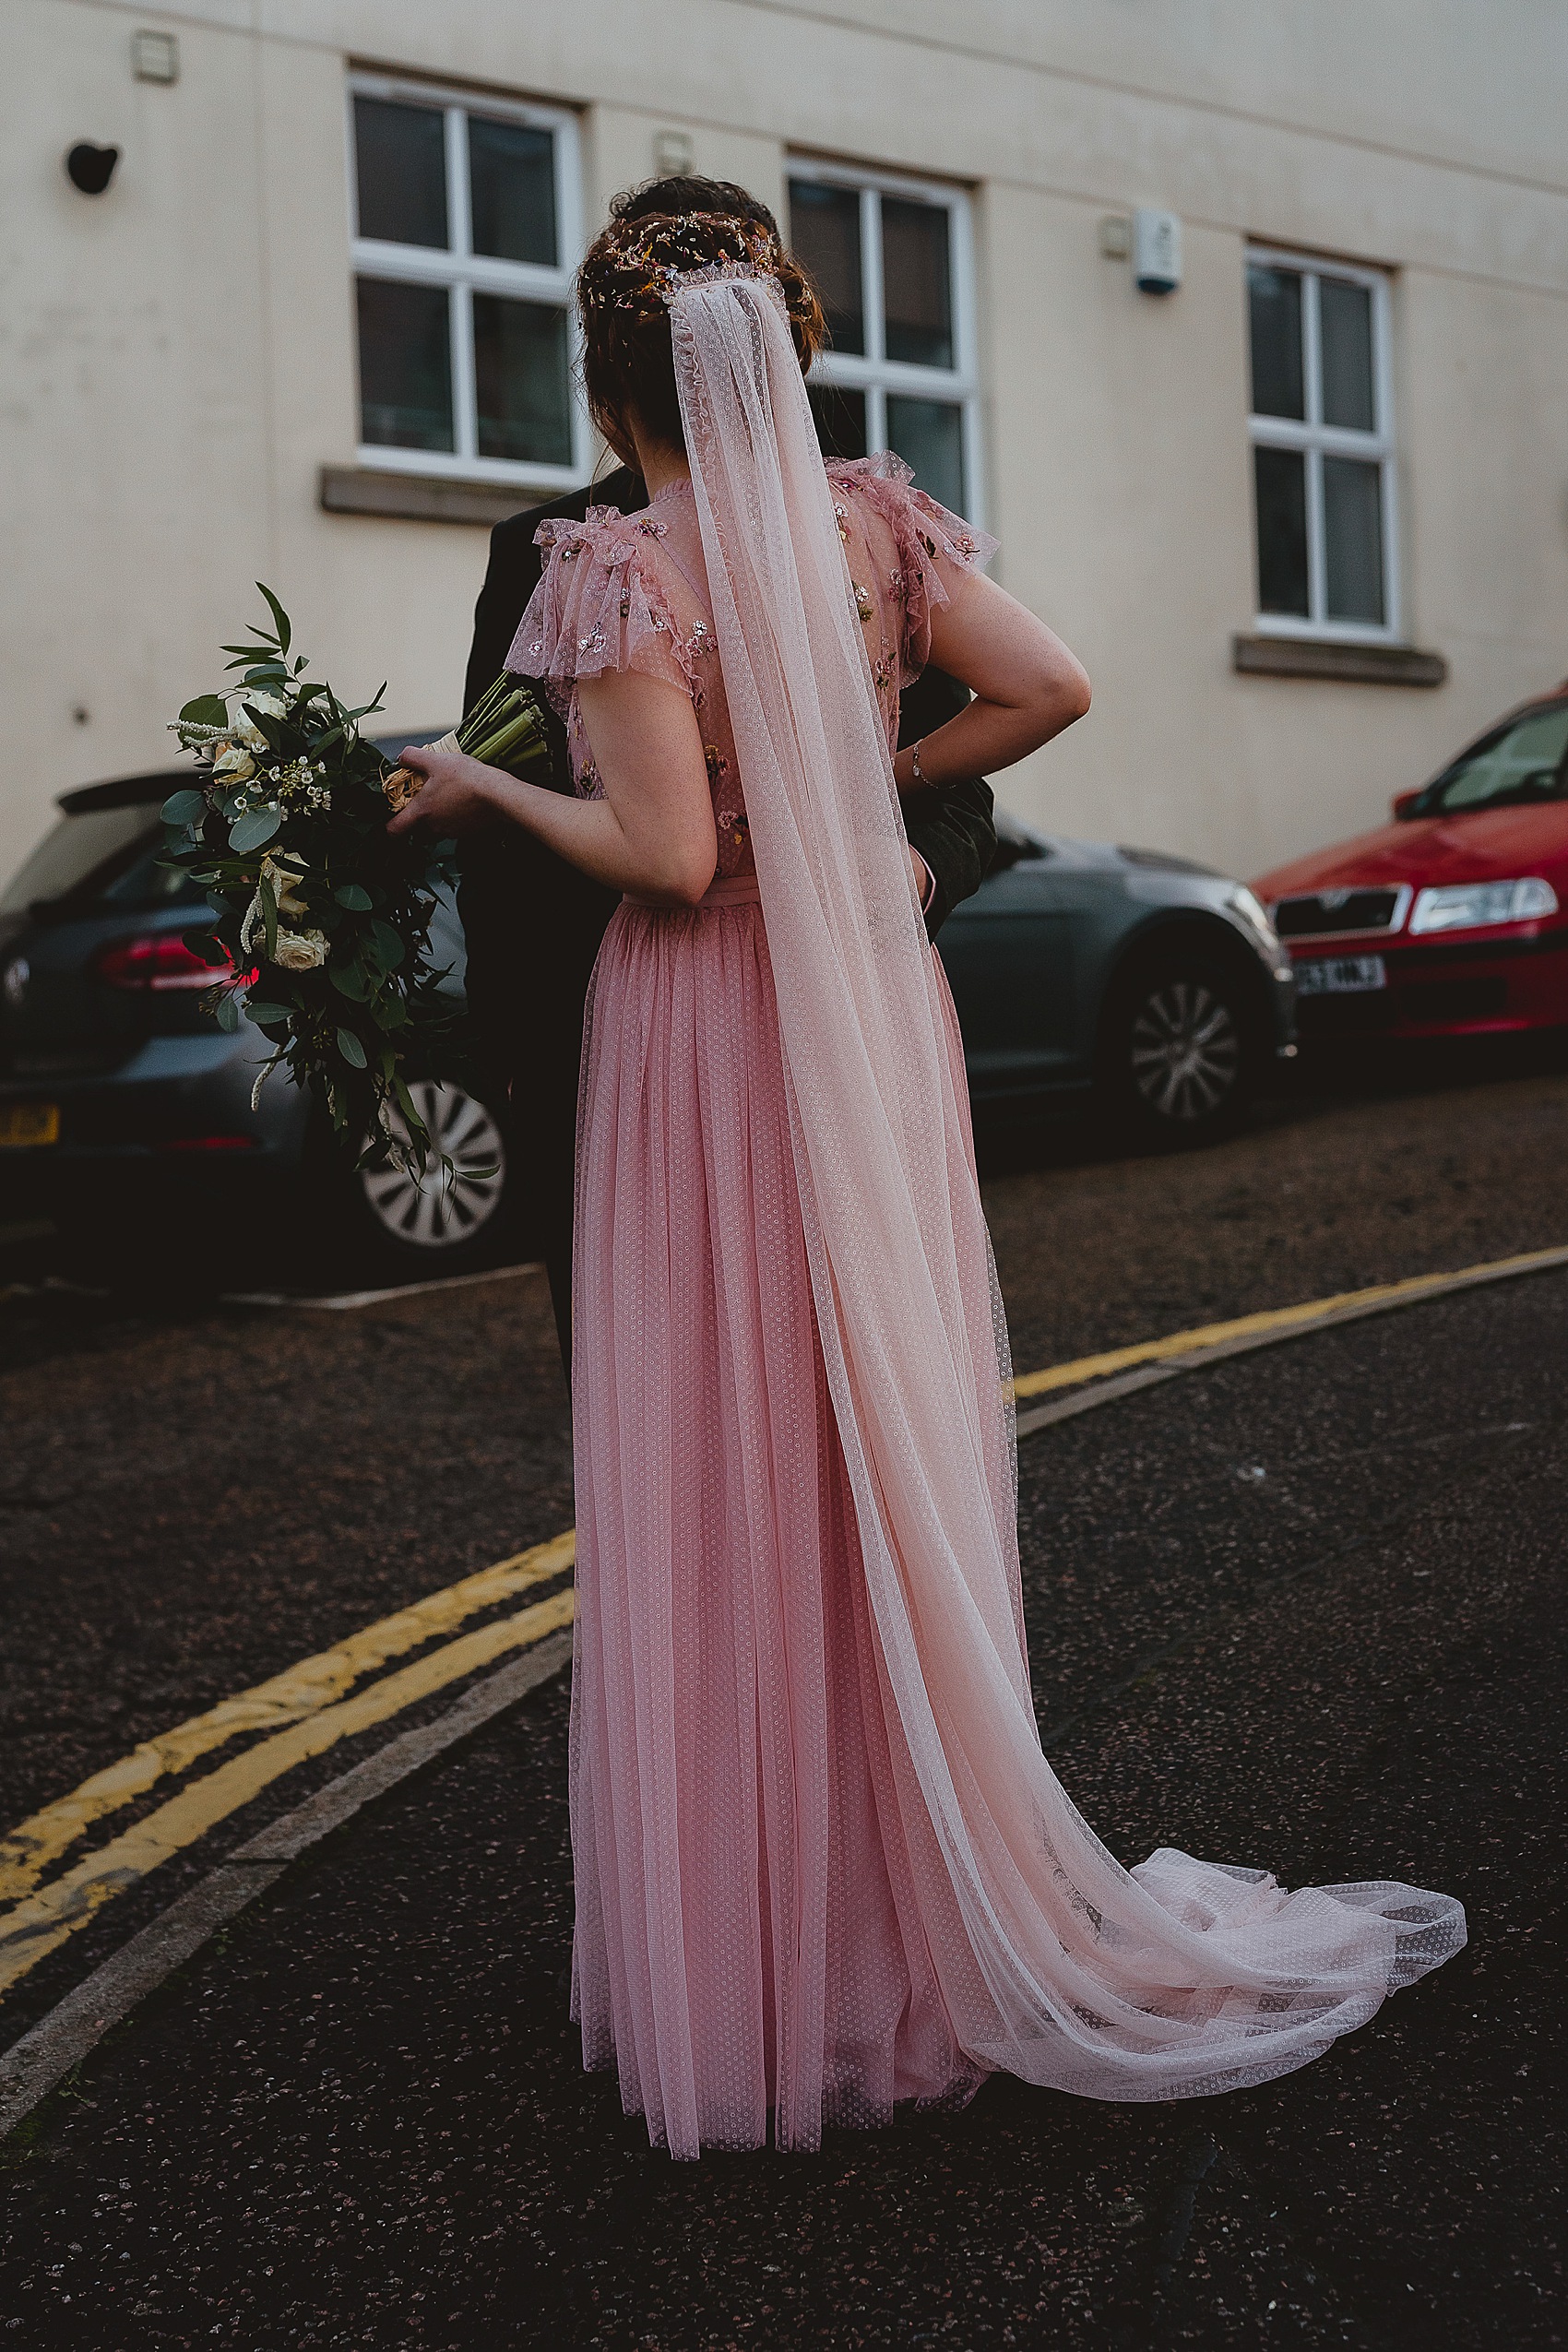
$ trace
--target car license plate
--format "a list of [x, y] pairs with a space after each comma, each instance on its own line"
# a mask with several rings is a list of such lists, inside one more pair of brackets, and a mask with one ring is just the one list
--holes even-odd
[[1293, 968], [1299, 995], [1361, 993], [1381, 991], [1387, 986], [1384, 960], [1381, 956], [1372, 955], [1298, 961]]
[[57, 1104], [40, 1102], [0, 1103], [0, 1148], [17, 1148], [50, 1146], [59, 1141], [60, 1113]]

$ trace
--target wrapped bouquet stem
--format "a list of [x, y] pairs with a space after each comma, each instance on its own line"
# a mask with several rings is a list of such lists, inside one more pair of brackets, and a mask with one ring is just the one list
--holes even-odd
[[[483, 763], [518, 775], [548, 764], [551, 754], [539, 707], [531, 690], [517, 678], [504, 673], [478, 702], [457, 731], [451, 731], [426, 747], [434, 752], [463, 752]], [[417, 795], [424, 779], [413, 771], [398, 766], [385, 778], [382, 790], [393, 811], [400, 811]]]
[[[439, 892], [456, 879], [456, 843], [386, 833], [388, 812], [405, 806], [422, 780], [401, 768], [391, 771], [360, 729], [382, 700], [350, 708], [291, 651], [291, 625], [277, 597], [262, 587], [274, 625], [225, 650], [239, 684], [187, 702], [172, 729], [197, 761], [191, 787], [173, 793], [163, 806], [168, 861], [206, 888], [210, 917], [185, 943], [212, 967], [214, 985], [203, 1003], [227, 1030], [251, 1022], [272, 1049], [255, 1087], [279, 1067], [318, 1097], [336, 1133], [364, 1158], [389, 1154], [422, 1174], [434, 1146], [407, 1081], [439, 1070], [455, 1053], [456, 1010], [431, 954], [430, 923]], [[440, 748], [462, 750], [512, 773], [548, 776], [552, 750], [539, 705], [527, 683], [504, 676]]]

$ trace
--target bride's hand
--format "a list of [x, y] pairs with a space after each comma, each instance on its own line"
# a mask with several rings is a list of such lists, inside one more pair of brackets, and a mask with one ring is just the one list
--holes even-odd
[[907, 849], [911, 883], [918, 906], [922, 912], [926, 907], [932, 879], [930, 870], [919, 851], [909, 845]]
[[419, 791], [389, 822], [386, 830], [394, 835], [410, 831], [416, 823], [429, 825], [443, 836], [470, 830], [493, 813], [488, 783], [494, 772], [465, 753], [410, 746], [399, 754], [399, 765], [427, 779]]

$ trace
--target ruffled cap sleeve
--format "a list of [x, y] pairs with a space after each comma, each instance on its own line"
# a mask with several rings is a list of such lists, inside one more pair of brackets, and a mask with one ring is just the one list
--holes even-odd
[[657, 544], [666, 527], [655, 518], [622, 516], [612, 508], [590, 509], [585, 521], [552, 519], [541, 525], [534, 539], [546, 553], [540, 582], [523, 615], [505, 664], [509, 671], [541, 681], [557, 707], [564, 712], [576, 682], [615, 671], [636, 670], [689, 691], [692, 683], [670, 600], [660, 576]]
[[895, 588], [903, 612], [901, 648], [906, 683], [911, 683], [930, 659], [932, 613], [952, 600], [949, 581], [955, 573], [984, 568], [1000, 545], [991, 535], [978, 530], [914, 485], [911, 467], [890, 451], [865, 458], [833, 462], [827, 470], [836, 488], [860, 494], [892, 531], [898, 553]]

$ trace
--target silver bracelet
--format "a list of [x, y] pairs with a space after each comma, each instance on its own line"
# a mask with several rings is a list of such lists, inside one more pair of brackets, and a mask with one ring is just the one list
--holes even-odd
[[923, 774], [921, 759], [921, 749], [923, 739], [919, 739], [911, 749], [911, 777], [915, 785], [923, 789], [927, 787], [928, 780]]

